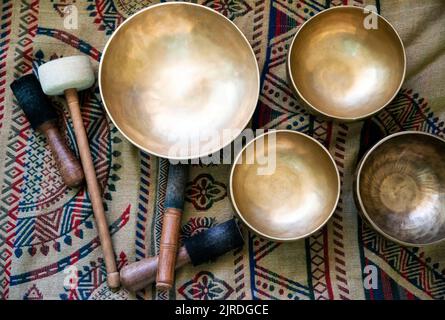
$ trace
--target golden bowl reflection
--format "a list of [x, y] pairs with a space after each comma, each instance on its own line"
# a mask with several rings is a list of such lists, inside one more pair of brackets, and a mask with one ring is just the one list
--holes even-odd
[[[238, 157], [232, 168], [230, 180], [230, 191], [233, 204], [241, 219], [254, 231], [264, 237], [278, 241], [286, 241], [295, 240], [306, 237], [324, 225], [333, 213], [337, 205], [340, 191], [340, 181], [338, 172], [334, 161], [326, 149], [314, 139], [299, 132], [286, 130], [277, 130], [258, 137], [247, 144]], [[273, 170], [264, 174], [267, 167], [266, 162]], [[271, 166], [274, 154], [275, 156], [275, 167]]]
[[402, 41], [392, 26], [382, 17], [376, 14], [377, 29], [367, 29], [364, 24], [370, 13], [364, 13], [363, 8], [344, 6], [332, 8], [321, 12], [310, 19], [297, 31], [290, 48], [288, 59], [288, 72], [292, 85], [304, 104], [316, 113], [329, 117], [349, 121], [355, 120], [369, 116], [385, 107], [395, 96], [400, 89], [405, 75], [406, 63], [405, 52]]
[[390, 136], [377, 143], [364, 157], [358, 167], [355, 190], [357, 204], [362, 214], [375, 229], [388, 238], [404, 245], [421, 246], [434, 243], [443, 240], [445, 236], [445, 141], [435, 136], [419, 132], [402, 132]]
[[[150, 153], [167, 158], [180, 159], [196, 158], [213, 153], [231, 142], [248, 123], [255, 109], [259, 92], [259, 74], [255, 56], [247, 40], [238, 28], [229, 20], [215, 11], [200, 5], [188, 3], [164, 3], [148, 7], [125, 21], [114, 33], [107, 44], [100, 64], [99, 81], [103, 102], [110, 117], [126, 138], [142, 149]], [[199, 149], [191, 142], [200, 136]], [[222, 130], [227, 130], [231, 135], [224, 135]]]

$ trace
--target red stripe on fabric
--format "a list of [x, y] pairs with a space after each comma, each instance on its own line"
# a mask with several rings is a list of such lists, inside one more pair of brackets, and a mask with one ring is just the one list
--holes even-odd
[[393, 300], [392, 290], [390, 281], [391, 281], [390, 279], [385, 272], [382, 271], [381, 273], [381, 277], [382, 289], [385, 301], [386, 300]]
[[407, 301], [408, 300], [415, 300], [415, 296], [410, 292], [407, 290], [405, 290], [406, 294]]

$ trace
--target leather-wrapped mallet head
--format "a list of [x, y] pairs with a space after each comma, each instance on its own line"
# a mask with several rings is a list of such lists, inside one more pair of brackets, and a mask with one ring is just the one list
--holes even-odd
[[243, 237], [235, 220], [232, 219], [199, 233], [194, 236], [184, 240], [184, 245], [190, 258], [191, 263], [195, 266], [212, 260], [233, 249], [243, 245]]
[[[243, 237], [234, 218], [227, 221], [189, 238], [184, 241], [184, 245], [179, 249], [176, 264], [176, 270], [189, 262], [195, 266], [215, 259], [215, 258], [243, 245]], [[155, 281], [156, 274], [158, 266], [158, 255], [133, 263], [122, 268], [120, 272], [121, 282], [124, 287], [131, 291], [136, 291], [144, 288]]]
[[10, 86], [19, 104], [23, 110], [32, 127], [36, 130], [44, 123], [48, 121], [57, 121], [57, 115], [48, 98], [43, 92], [39, 81], [34, 74], [31, 73], [20, 78], [12, 82]]
[[52, 106], [48, 98], [44, 93], [38, 80], [34, 74], [28, 74], [12, 82], [10, 86], [18, 102], [30, 123], [33, 128], [42, 132], [46, 137], [63, 180], [66, 185], [70, 187], [74, 187], [78, 186], [83, 182], [84, 176], [81, 165], [77, 159], [66, 145], [63, 137], [61, 136], [56, 124], [57, 120], [57, 114], [55, 110]]

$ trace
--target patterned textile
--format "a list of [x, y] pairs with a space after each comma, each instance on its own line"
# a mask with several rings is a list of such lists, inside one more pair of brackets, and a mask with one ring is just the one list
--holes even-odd
[[[316, 138], [330, 150], [341, 172], [342, 190], [340, 203], [333, 217], [324, 228], [305, 240], [283, 244], [267, 241], [243, 229], [245, 244], [243, 248], [220, 257], [217, 262], [196, 267], [188, 266], [177, 272], [174, 289], [167, 293], [157, 292], [153, 286], [133, 295], [123, 290], [111, 292], [106, 285], [104, 264], [89, 200], [83, 189], [69, 189], [63, 185], [43, 136], [32, 130], [13, 97], [9, 85], [14, 79], [33, 70], [40, 64], [53, 58], [81, 53], [89, 56], [96, 70], [105, 44], [115, 28], [131, 14], [157, 1], [97, 0], [2, 0], [0, 7], [0, 298], [8, 299], [445, 299], [445, 243], [423, 248], [405, 248], [384, 239], [362, 222], [357, 213], [352, 194], [352, 175], [360, 155], [373, 139], [401, 130], [421, 130], [445, 137], [445, 5], [444, 1], [386, 0], [364, 2], [360, 0], [204, 0], [197, 1], [221, 12], [236, 23], [250, 41], [259, 63], [261, 75], [261, 95], [251, 125], [255, 128], [285, 128], [304, 132]], [[344, 124], [321, 120], [306, 113], [297, 102], [286, 79], [285, 58], [292, 37], [303, 22], [323, 9], [344, 4], [362, 6], [372, 3], [398, 30], [406, 46], [408, 61], [407, 77], [403, 88], [390, 106], [372, 118], [361, 122]], [[81, 94], [83, 116], [90, 141], [97, 173], [103, 188], [106, 209], [119, 266], [157, 254], [158, 250], [166, 183], [167, 162], [142, 152], [126, 141], [105, 115], [97, 86]], [[233, 213], [228, 195], [229, 165], [193, 166], [190, 173], [182, 232], [183, 238], [231, 218]], [[67, 142], [76, 151], [72, 126], [63, 98], [51, 98], [59, 111]], [[378, 289], [365, 289], [366, 266], [373, 266], [378, 273]], [[64, 20], [70, 13], [66, 9], [73, 2], [78, 15], [78, 29], [64, 28]], [[68, 287], [70, 277], [78, 273], [78, 288]]]

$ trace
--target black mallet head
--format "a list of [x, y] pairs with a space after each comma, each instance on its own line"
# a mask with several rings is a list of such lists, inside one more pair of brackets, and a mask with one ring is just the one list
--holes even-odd
[[53, 121], [57, 119], [57, 115], [48, 98], [44, 93], [42, 89], [39, 81], [35, 75], [31, 73], [20, 78], [12, 82], [10, 86], [19, 104], [23, 110], [31, 125], [34, 129], [38, 129], [42, 124], [48, 121]]
[[213, 260], [219, 256], [227, 252], [243, 245], [243, 237], [234, 218], [223, 223], [219, 224], [185, 240], [184, 243], [191, 261], [194, 266]]
[[57, 114], [55, 110], [52, 106], [48, 98], [44, 93], [38, 80], [34, 74], [28, 74], [14, 81], [10, 86], [19, 104], [23, 110], [31, 125], [35, 129], [43, 133], [46, 137], [57, 166], [66, 185], [70, 187], [75, 187], [80, 185], [84, 179], [84, 174], [81, 166], [79, 162], [72, 152], [67, 146], [65, 141], [56, 125]]

